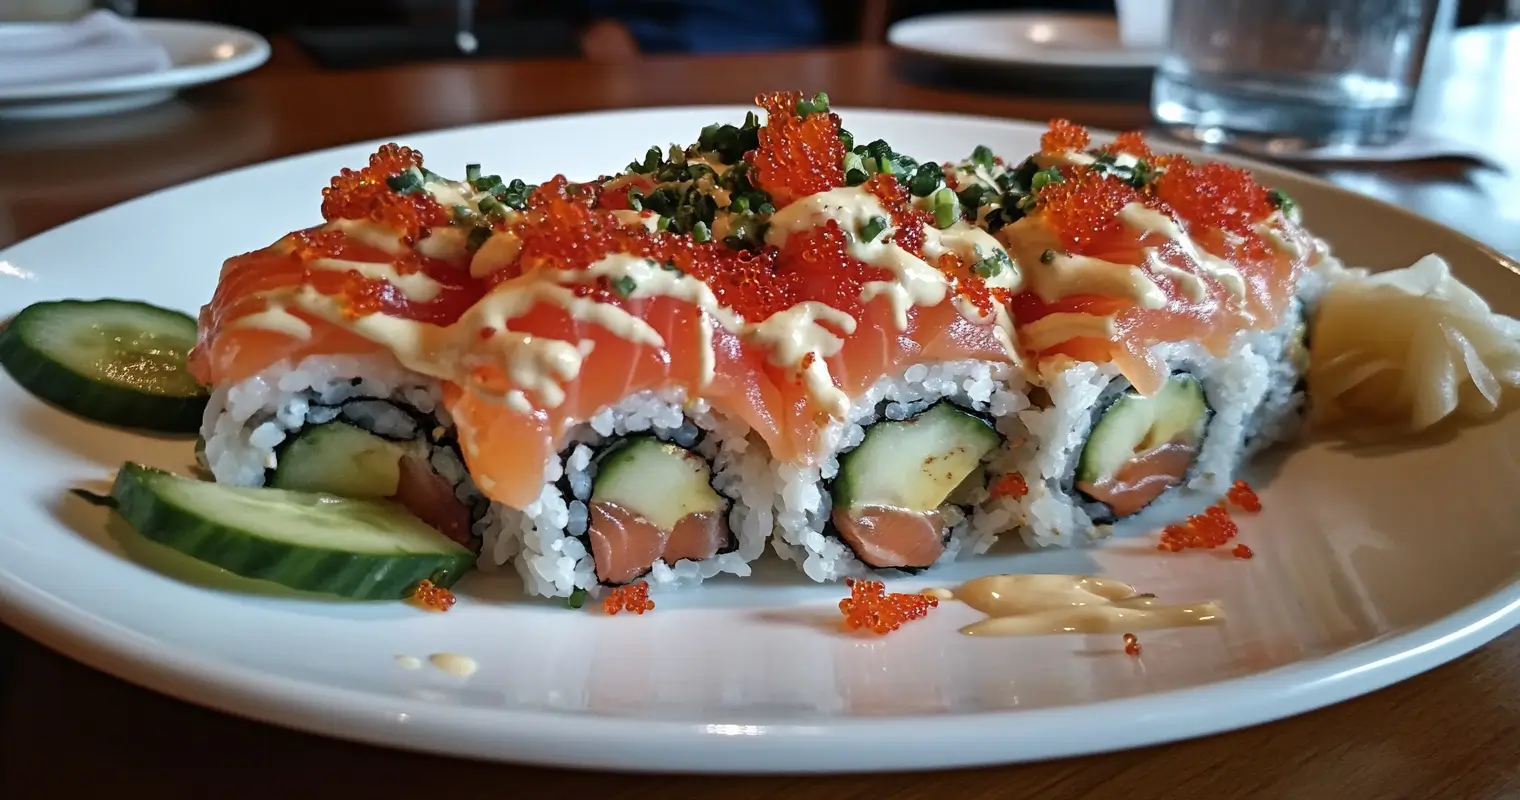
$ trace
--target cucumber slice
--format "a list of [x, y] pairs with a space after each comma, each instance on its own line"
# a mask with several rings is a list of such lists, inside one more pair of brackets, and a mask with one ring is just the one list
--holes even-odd
[[327, 493], [350, 498], [382, 499], [396, 495], [401, 477], [400, 461], [406, 452], [400, 445], [347, 423], [335, 421], [307, 428], [279, 452], [277, 465], [267, 485], [274, 488]]
[[185, 359], [197, 340], [196, 321], [184, 314], [133, 301], [108, 299], [92, 301], [69, 300], [37, 303], [21, 311], [0, 334], [0, 364], [26, 390], [73, 413], [102, 423], [176, 433], [198, 430], [208, 394], [188, 372]]
[[354, 599], [397, 599], [406, 597], [423, 578], [447, 588], [473, 565], [474, 555], [393, 503], [345, 499], [326, 494], [228, 486], [185, 478], [129, 462], [119, 471], [112, 490], [119, 514], [144, 537], [241, 576], [266, 580], [297, 590], [327, 593]]
[[1076, 478], [1080, 482], [1094, 484], [1113, 478], [1124, 465], [1138, 456], [1162, 445], [1174, 442], [1196, 447], [1204, 437], [1210, 412], [1201, 383], [1191, 374], [1179, 373], [1171, 376], [1158, 393], [1147, 398], [1131, 389], [1118, 397], [1095, 424], [1080, 457]]
[[867, 431], [861, 444], [841, 457], [839, 471], [832, 490], [836, 508], [879, 506], [927, 513], [939, 508], [1000, 442], [1000, 436], [987, 419], [943, 401], [907, 420], [878, 422]]
[[665, 531], [673, 530], [678, 522], [693, 513], [722, 512], [727, 502], [711, 485], [711, 468], [704, 458], [679, 446], [648, 436], [629, 437], [603, 454], [599, 461], [590, 501], [614, 503], [641, 516]]

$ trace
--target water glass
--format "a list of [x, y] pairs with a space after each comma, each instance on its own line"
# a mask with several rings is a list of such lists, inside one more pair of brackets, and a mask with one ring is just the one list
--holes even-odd
[[1387, 144], [1407, 134], [1426, 55], [1439, 18], [1452, 8], [1447, 0], [1173, 0], [1168, 45], [1153, 84], [1152, 111], [1158, 122], [1172, 134], [1184, 139], [1270, 155], [1307, 149]]

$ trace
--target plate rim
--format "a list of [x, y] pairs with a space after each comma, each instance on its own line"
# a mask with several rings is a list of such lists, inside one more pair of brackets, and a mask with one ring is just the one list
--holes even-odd
[[[40, 600], [30, 582], [0, 565], [0, 618], [23, 635], [78, 662], [164, 696], [282, 728], [409, 751], [478, 759], [586, 769], [715, 774], [891, 772], [1032, 762], [1165, 743], [1249, 727], [1307, 712], [1379, 690], [1462, 656], [1520, 625], [1520, 577], [1427, 624], [1268, 670], [1167, 691], [1077, 705], [953, 714], [840, 717], [751, 725], [738, 721], [681, 722], [640, 717], [433, 704], [273, 675], [181, 648], [160, 650], [80, 607], [49, 595]], [[370, 144], [590, 117], [662, 114], [732, 114], [749, 108], [740, 104], [697, 104], [552, 114], [426, 130], [344, 143], [237, 167], [165, 187], [71, 220], [0, 249], [0, 258], [62, 228], [180, 188], [301, 159], [319, 158]], [[1241, 165], [1368, 201], [1383, 211], [1435, 224], [1502, 267], [1520, 273], [1515, 261], [1472, 237], [1379, 198], [1359, 194], [1312, 175], [1251, 159], [1175, 149]], [[873, 107], [839, 107], [838, 112], [1035, 131], [1040, 123], [1001, 117]], [[909, 721], [927, 736], [945, 737], [964, 745], [953, 752], [929, 747], [911, 758], [884, 746], [900, 740], [885, 723]], [[878, 761], [858, 760], [845, 768], [821, 755], [813, 742], [847, 735]], [[1213, 714], [1206, 698], [1237, 690], [1242, 682], [1275, 687], [1234, 703], [1230, 716]], [[1026, 729], [1042, 726], [1047, 738], [1021, 739], [967, 736], [969, 732], [1013, 725]], [[1049, 732], [1088, 727], [1100, 718], [1111, 732], [1099, 746]], [[578, 760], [590, 746], [600, 757], [594, 764]], [[492, 736], [462, 737], [461, 725]], [[664, 759], [642, 760], [654, 751]]]
[[1117, 16], [1092, 12], [1031, 11], [1005, 10], [1001, 11], [956, 11], [913, 16], [895, 22], [887, 29], [886, 42], [891, 48], [923, 57], [973, 65], [1026, 68], [1055, 68], [1099, 72], [1115, 72], [1152, 71], [1158, 67], [1163, 56], [1160, 49], [1139, 50], [1120, 47], [1109, 57], [1096, 60], [1076, 54], [1047, 53], [1040, 57], [1038, 51], [1026, 48], [1019, 51], [1027, 57], [1014, 54], [1000, 56], [967, 52], [901, 41], [905, 31], [918, 26], [942, 22], [989, 20], [1026, 20], [1032, 23], [1037, 20], [1068, 21], [1085, 18], [1113, 19], [1117, 25]]
[[249, 51], [230, 58], [172, 67], [161, 71], [0, 88], [0, 105], [27, 101], [59, 101], [88, 96], [111, 95], [154, 90], [177, 89], [218, 81], [251, 71], [265, 64], [271, 56], [271, 46], [267, 39], [254, 31], [235, 26], [192, 20], [141, 18], [128, 21], [151, 39], [156, 33], [167, 30], [196, 31], [207, 34], [218, 33], [243, 39], [250, 47]]

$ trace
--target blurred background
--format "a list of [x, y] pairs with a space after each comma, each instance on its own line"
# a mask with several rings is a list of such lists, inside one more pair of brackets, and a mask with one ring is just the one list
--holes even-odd
[[[981, 10], [1039, 10], [1114, 13], [1113, 0], [765, 0], [390, 0], [120, 0], [98, 3], [87, 0], [0, 0], [0, 15], [12, 19], [73, 17], [92, 6], [106, 6], [128, 15], [202, 20], [238, 25], [268, 36], [286, 36], [321, 66], [343, 68], [465, 56], [499, 59], [570, 57], [612, 60], [643, 54], [752, 52], [882, 42], [892, 22], [929, 13]], [[1520, 0], [1460, 0], [1458, 26], [1520, 18]]]

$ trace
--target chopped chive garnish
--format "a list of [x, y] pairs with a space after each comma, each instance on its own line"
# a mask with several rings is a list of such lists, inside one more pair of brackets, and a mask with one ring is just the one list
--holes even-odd
[[478, 176], [470, 182], [471, 188], [478, 192], [483, 192], [494, 193], [498, 188], [503, 186], [502, 179], [496, 175], [489, 175], [487, 176]]
[[805, 118], [811, 114], [827, 112], [829, 108], [829, 99], [826, 93], [818, 92], [810, 99], [805, 98], [798, 101], [795, 107], [796, 114], [801, 118]]
[[679, 268], [673, 261], [667, 261], [660, 265], [664, 269], [673, 272], [679, 275], [684, 275], [684, 271]]
[[862, 169], [869, 174], [877, 174], [880, 170], [879, 161], [874, 157], [868, 156], [862, 159]]
[[862, 184], [869, 180], [870, 176], [864, 169], [851, 169], [846, 171], [845, 178], [847, 186], [857, 186]]
[[701, 221], [697, 221], [692, 228], [692, 236], [694, 241], [698, 243], [704, 243], [710, 241], [711, 237], [711, 233], [707, 225]]
[[452, 216], [455, 221], [463, 221], [468, 219], [473, 216], [473, 212], [468, 205], [452, 205], [451, 210]]
[[576, 588], [564, 602], [567, 608], [572, 609], [578, 609], [582, 608], [587, 598], [587, 593], [585, 589], [581, 588]]
[[909, 183], [909, 188], [912, 195], [919, 197], [926, 197], [932, 194], [940, 185], [943, 175], [941, 168], [937, 165], [932, 163], [926, 163], [919, 166], [913, 175]]
[[961, 219], [961, 212], [959, 199], [953, 191], [947, 187], [938, 190], [932, 197], [932, 206], [936, 227], [942, 229], [948, 228]]
[[849, 131], [841, 127], [838, 131], [838, 136], [846, 151], [852, 150], [854, 146], [854, 137]]
[[481, 164], [467, 164], [465, 168], [465, 179], [472, 184], [481, 177]]
[[983, 279], [989, 279], [1002, 273], [1011, 263], [1007, 254], [1001, 250], [976, 262], [972, 267], [973, 272]]
[[1053, 166], [1046, 169], [1040, 170], [1033, 175], [1030, 182], [1031, 192], [1037, 192], [1052, 183], [1057, 183], [1065, 180], [1057, 166]]
[[1280, 189], [1272, 189], [1268, 191], [1268, 199], [1271, 203], [1285, 214], [1291, 213], [1296, 204], [1292, 198]]
[[750, 207], [750, 201], [748, 196], [744, 195], [738, 195], [731, 198], [728, 210], [732, 213], [745, 213], [749, 211]]
[[1052, 249], [1047, 249], [1041, 254], [1040, 259], [1041, 263], [1046, 264], [1051, 264], [1058, 256], [1057, 252]]
[[851, 151], [847, 151], [844, 156], [842, 163], [844, 169], [847, 174], [850, 170], [863, 171], [863, 160], [860, 154]]
[[505, 215], [507, 208], [502, 202], [492, 195], [486, 195], [479, 199], [478, 204], [481, 212], [490, 215]]
[[470, 252], [475, 252], [493, 235], [493, 228], [480, 226], [472, 228], [467, 237], [466, 242], [466, 249]]
[[670, 231], [671, 229], [672, 218], [665, 215], [659, 215], [656, 222], [655, 231]]
[[505, 191], [496, 194], [506, 206], [519, 210], [526, 208], [528, 198], [531, 193], [532, 188], [520, 179], [514, 179], [506, 185]]
[[387, 185], [393, 190], [400, 193], [408, 193], [419, 191], [423, 188], [423, 180], [419, 172], [414, 169], [410, 169], [386, 179]]
[[641, 189], [637, 187], [631, 187], [627, 193], [627, 200], [630, 208], [634, 211], [643, 211], [643, 193]]
[[637, 284], [634, 279], [625, 275], [614, 277], [610, 282], [613, 291], [624, 299], [629, 298], [637, 288]]
[[970, 161], [977, 166], [981, 167], [986, 170], [991, 171], [994, 166], [994, 153], [990, 148], [984, 145], [978, 145], [973, 151]]
[[884, 217], [878, 216], [873, 216], [860, 228], [860, 237], [863, 241], [868, 242], [874, 241], [888, 226], [888, 222]]

